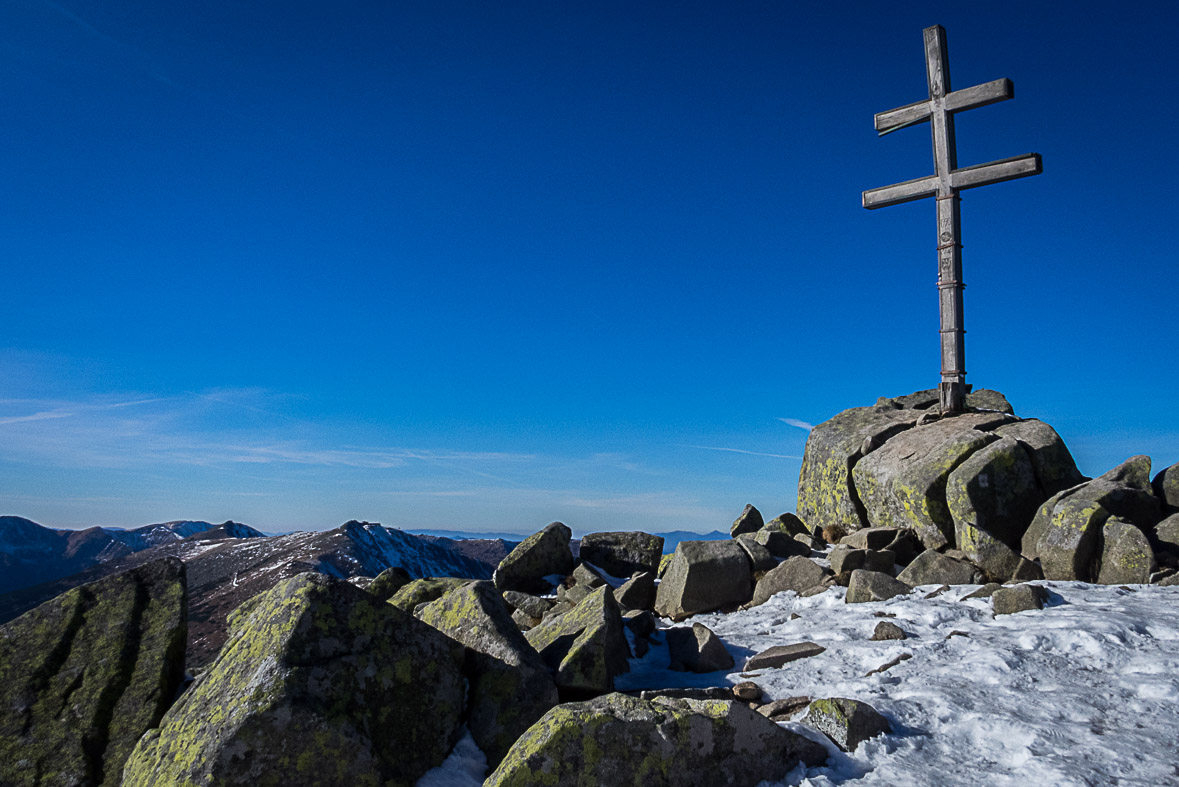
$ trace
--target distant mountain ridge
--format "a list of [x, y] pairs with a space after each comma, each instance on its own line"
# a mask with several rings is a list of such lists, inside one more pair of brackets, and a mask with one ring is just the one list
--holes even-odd
[[260, 532], [248, 526], [233, 522], [216, 525], [207, 522], [183, 520], [149, 525], [132, 529], [97, 527], [75, 530], [48, 528], [20, 516], [0, 516], [0, 594], [63, 577], [163, 544], [176, 542], [201, 533], [218, 530], [233, 538], [250, 538], [263, 536]]
[[[141, 565], [164, 556], [175, 556], [186, 564], [189, 599], [188, 665], [198, 667], [208, 663], [226, 640], [225, 616], [247, 599], [298, 573], [313, 571], [341, 578], [375, 576], [389, 567], [402, 566], [412, 577], [449, 576], [489, 579], [496, 564], [473, 559], [440, 542], [371, 523], [352, 521], [329, 531], [300, 532], [274, 537], [238, 537], [234, 533], [258, 532], [235, 523], [205, 528], [184, 539], [170, 539], [159, 533], [157, 537], [165, 543], [93, 564], [77, 573], [28, 586], [0, 596], [0, 623], [7, 622], [41, 603], [76, 586]], [[25, 540], [50, 538], [39, 532], [57, 533], [22, 519], [20, 532]]]

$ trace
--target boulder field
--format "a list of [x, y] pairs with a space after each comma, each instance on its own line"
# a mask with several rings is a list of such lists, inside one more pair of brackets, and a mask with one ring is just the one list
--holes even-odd
[[[487, 760], [487, 785], [757, 785], [892, 732], [890, 720], [856, 697], [768, 697], [751, 677], [825, 652], [816, 642], [785, 642], [735, 660], [721, 637], [691, 616], [757, 607], [781, 592], [812, 596], [842, 585], [846, 604], [870, 604], [910, 593], [932, 599], [955, 585], [983, 585], [969, 597], [990, 599], [993, 614], [1051, 614], [1045, 589], [1029, 580], [1056, 579], [1116, 584], [1179, 583], [1179, 470], [1172, 466], [1152, 477], [1149, 458], [1135, 456], [1096, 479], [1083, 478], [1056, 432], [1040, 421], [1018, 418], [1001, 394], [980, 390], [968, 398], [972, 411], [948, 418], [935, 417], [936, 392], [922, 392], [843, 412], [811, 431], [800, 477], [799, 510], [769, 519], [747, 504], [723, 541], [683, 541], [667, 556], [660, 538], [643, 533], [589, 533], [574, 559], [570, 528], [556, 521], [522, 542], [500, 563], [491, 581], [461, 577], [413, 578], [396, 568], [364, 582], [298, 572], [240, 605], [227, 616], [228, 640], [208, 666], [185, 675], [186, 578], [183, 562], [168, 558], [78, 587], [0, 627], [0, 782], [13, 785], [224, 784], [412, 785], [468, 737]], [[670, 670], [731, 678], [737, 685], [618, 692], [614, 682], [654, 648], [663, 649]], [[904, 627], [882, 619], [871, 636], [875, 642], [906, 639]], [[888, 670], [910, 656], [903, 654], [873, 672]]]

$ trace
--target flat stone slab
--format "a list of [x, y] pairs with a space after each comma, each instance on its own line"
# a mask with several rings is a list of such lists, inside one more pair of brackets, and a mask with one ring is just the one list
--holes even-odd
[[743, 667], [745, 672], [761, 669], [777, 668], [794, 661], [815, 656], [824, 652], [826, 648], [810, 641], [784, 646], [774, 646], [750, 658]]

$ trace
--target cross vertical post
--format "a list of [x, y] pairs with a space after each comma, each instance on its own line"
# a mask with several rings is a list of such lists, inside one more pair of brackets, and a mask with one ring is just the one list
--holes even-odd
[[862, 203], [865, 208], [872, 209], [933, 196], [937, 207], [937, 235], [941, 368], [939, 391], [940, 410], [946, 414], [963, 412], [969, 387], [966, 383], [961, 247], [959, 191], [965, 189], [1037, 174], [1042, 171], [1041, 157], [1035, 153], [962, 169], [957, 166], [954, 113], [1012, 98], [1015, 92], [1009, 79], [1001, 79], [955, 92], [951, 91], [948, 55], [945, 30], [939, 25], [923, 30], [929, 99], [875, 115], [875, 127], [881, 135], [927, 120], [931, 126], [935, 172], [931, 176], [863, 192]]
[[938, 25], [923, 30], [928, 85], [931, 107], [931, 128], [938, 190], [936, 195], [938, 240], [938, 272], [941, 366], [941, 381], [939, 387], [939, 399], [942, 412], [961, 412], [965, 406], [966, 386], [965, 382], [964, 307], [961, 261], [960, 201], [949, 176], [957, 167], [954, 116], [945, 109], [946, 95], [951, 91], [949, 66], [945, 30]]

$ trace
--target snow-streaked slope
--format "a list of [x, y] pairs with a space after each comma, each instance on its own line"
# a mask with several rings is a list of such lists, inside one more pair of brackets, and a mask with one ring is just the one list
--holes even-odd
[[[763, 606], [732, 614], [699, 615], [677, 626], [701, 622], [723, 638], [740, 669], [747, 657], [772, 646], [811, 641], [828, 648], [823, 654], [753, 676], [771, 700], [790, 696], [845, 697], [867, 701], [894, 722], [895, 734], [866, 742], [851, 756], [835, 750], [828, 766], [797, 775], [782, 784], [1018, 785], [1179, 784], [1179, 587], [1134, 586], [1129, 589], [1068, 582], [1043, 582], [1052, 594], [1049, 608], [994, 618], [990, 599], [959, 600], [978, 586], [961, 586], [933, 599], [924, 598], [934, 587], [919, 588], [908, 595], [882, 603], [845, 604], [843, 587], [804, 599], [791, 592], [777, 595]], [[734, 684], [743, 680], [738, 671], [700, 676], [667, 671], [667, 649], [660, 647], [632, 665], [632, 672], [619, 678], [619, 688]], [[892, 620], [908, 634], [907, 640], [875, 642], [868, 640], [880, 620]], [[869, 678], [867, 673], [906, 653], [912, 658]]]
[[[737, 613], [699, 615], [675, 625], [705, 624], [723, 639], [737, 664], [733, 671], [700, 675], [669, 671], [667, 647], [655, 646], [644, 659], [631, 659], [631, 672], [617, 679], [617, 689], [731, 685], [751, 678], [773, 699], [795, 696], [852, 698], [868, 702], [892, 721], [894, 733], [865, 742], [852, 754], [842, 753], [815, 731], [799, 723], [803, 712], [784, 725], [825, 743], [832, 757], [824, 768], [798, 769], [777, 785], [828, 787], [832, 785], [1009, 785], [1013, 787], [1179, 784], [1179, 587], [1134, 586], [1129, 589], [1068, 582], [1042, 582], [1052, 593], [1048, 608], [993, 618], [990, 599], [960, 600], [978, 586], [959, 586], [936, 598], [925, 599], [932, 585], [883, 603], [845, 604], [843, 587], [804, 599], [791, 592], [776, 595], [765, 605]], [[812, 641], [828, 649], [820, 655], [742, 677], [741, 668], [748, 657], [772, 646]], [[475, 787], [480, 783], [469, 748], [458, 750], [431, 778], [445, 773], [453, 787]], [[907, 640], [874, 642], [868, 639], [880, 620], [892, 620], [908, 634]], [[904, 653], [912, 656], [881, 674], [865, 675]]]

